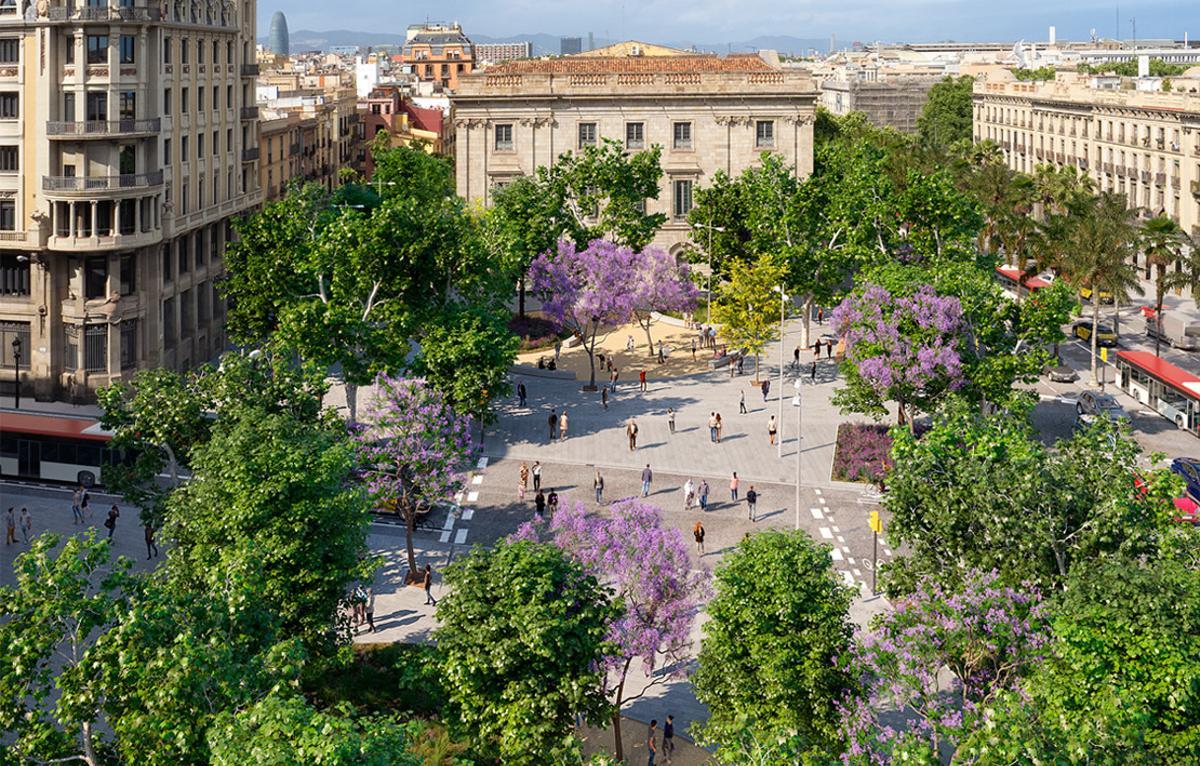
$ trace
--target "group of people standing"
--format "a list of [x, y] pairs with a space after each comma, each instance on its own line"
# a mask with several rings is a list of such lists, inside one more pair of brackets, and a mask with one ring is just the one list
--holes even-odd
[[[533, 483], [535, 512], [540, 518], [547, 510], [552, 514], [558, 509], [559, 501], [558, 495], [552, 487], [547, 494], [542, 489], [542, 472], [543, 468], [539, 461], [534, 461], [532, 468], [524, 462], [520, 464], [517, 493], [519, 502], [525, 502], [530, 480], [531, 478]], [[598, 470], [596, 475], [601, 487], [597, 490], [597, 502], [600, 502], [603, 483]]]

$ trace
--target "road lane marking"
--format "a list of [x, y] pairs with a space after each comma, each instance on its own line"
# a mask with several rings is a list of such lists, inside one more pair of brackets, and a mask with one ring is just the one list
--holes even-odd
[[487, 456], [481, 456], [477, 462], [477, 469], [484, 469], [488, 466], [489, 459]]
[[475, 491], [470, 491], [467, 496], [467, 500], [470, 502], [476, 502], [479, 496], [479, 492]]
[[823, 539], [833, 539], [834, 535], [828, 527], [821, 527], [819, 530], [820, 534]]
[[467, 537], [468, 530], [464, 528], [460, 528], [457, 532], [455, 536], [455, 545], [462, 545], [465, 541]]
[[478, 485], [482, 484], [484, 476], [476, 474], [472, 479], [472, 485]]
[[440, 534], [439, 541], [442, 543], [446, 543], [449, 541], [451, 534], [451, 529], [446, 529]]
[[464, 521], [469, 521], [473, 518], [474, 509], [468, 508], [461, 511], [461, 519]]
[[824, 518], [821, 508], [810, 508], [810, 512], [814, 520], [820, 520]]
[[831, 558], [836, 561], [844, 560], [844, 556], [840, 550], [836, 548], [831, 548]]

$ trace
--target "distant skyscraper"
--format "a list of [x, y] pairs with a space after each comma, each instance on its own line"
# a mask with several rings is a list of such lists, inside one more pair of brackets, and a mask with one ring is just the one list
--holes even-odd
[[289, 33], [286, 19], [282, 11], [276, 11], [273, 15], [270, 24], [268, 38], [268, 50], [277, 55], [289, 55]]
[[562, 37], [560, 40], [560, 55], [570, 55], [582, 53], [582, 37]]

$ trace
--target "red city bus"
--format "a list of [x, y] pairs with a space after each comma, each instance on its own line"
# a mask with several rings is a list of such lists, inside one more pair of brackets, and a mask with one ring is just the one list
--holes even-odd
[[1187, 372], [1149, 352], [1122, 350], [1116, 353], [1117, 382], [1121, 389], [1132, 396], [1140, 403], [1151, 408], [1176, 424], [1180, 428], [1200, 437], [1200, 377]]
[[114, 434], [102, 428], [97, 418], [8, 409], [0, 411], [0, 476], [25, 480], [59, 482], [91, 486], [103, 483], [103, 467], [119, 458], [107, 447]]
[[996, 278], [1006, 292], [1013, 298], [1024, 298], [1037, 290], [1048, 287], [1050, 283], [1040, 277], [1024, 275], [1022, 271], [1012, 266], [997, 266], [995, 270]]

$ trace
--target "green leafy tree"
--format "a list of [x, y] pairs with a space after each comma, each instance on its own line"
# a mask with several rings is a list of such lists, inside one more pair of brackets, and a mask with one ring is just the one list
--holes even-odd
[[847, 613], [852, 594], [833, 571], [828, 547], [815, 542], [803, 532], [767, 531], [745, 538], [716, 571], [716, 596], [709, 604], [698, 668], [692, 679], [698, 699], [709, 707], [710, 719], [701, 726], [698, 741], [715, 746], [719, 763], [742, 763], [747, 752], [774, 750], [790, 763], [803, 752], [828, 748], [836, 742], [839, 716], [837, 706], [854, 685], [844, 663], [852, 644], [852, 629]]
[[716, 282], [728, 275], [730, 261], [751, 259], [753, 254], [750, 244], [753, 235], [750, 229], [744, 185], [739, 177], [732, 177], [723, 171], [716, 171], [708, 185], [695, 189], [694, 204], [688, 215], [688, 222], [692, 229], [692, 246], [687, 249], [688, 260], [695, 265], [704, 264], [706, 271], [711, 264], [711, 279]]
[[891, 544], [908, 550], [884, 568], [886, 589], [895, 596], [910, 592], [921, 576], [952, 584], [967, 570], [998, 571], [1005, 583], [1015, 586], [1026, 580], [1050, 589], [1062, 587], [1076, 563], [1124, 551], [1134, 555], [1154, 550], [1155, 540], [1170, 518], [1172, 490], [1177, 488], [1162, 471], [1149, 474], [1150, 493], [1135, 492], [1134, 481], [1139, 472], [1140, 448], [1123, 430], [1102, 420], [1050, 448], [1042, 444], [1017, 399], [1005, 411], [984, 417], [968, 405], [948, 406], [935, 419], [932, 429], [919, 438], [903, 429], [893, 429], [892, 467], [888, 472], [885, 505], [893, 517], [887, 533]]
[[515, 276], [518, 283], [518, 315], [524, 318], [526, 310], [526, 280], [529, 266], [538, 255], [554, 250], [560, 238], [579, 234], [574, 225], [576, 220], [567, 211], [564, 184], [551, 184], [544, 169], [534, 176], [521, 176], [493, 193], [491, 206], [482, 214], [481, 225], [484, 239], [488, 246], [497, 256], [506, 274]]
[[972, 127], [972, 92], [975, 78], [968, 76], [953, 77], [947, 76], [931, 88], [921, 114], [918, 118], [918, 129], [920, 140], [927, 146], [941, 150], [949, 147], [957, 142], [970, 142]]
[[89, 766], [101, 766], [104, 750], [98, 725], [106, 694], [91, 656], [91, 636], [111, 626], [130, 580], [128, 559], [111, 560], [109, 542], [97, 540], [93, 529], [85, 536], [68, 538], [56, 554], [61, 539], [50, 532], [33, 539], [30, 550], [17, 557], [14, 565], [16, 585], [0, 588], [0, 603], [4, 603], [5, 617], [0, 623], [0, 644], [6, 648], [0, 658], [0, 731], [4, 731], [4, 752], [0, 752], [0, 761], [17, 764], [79, 761]]
[[605, 720], [610, 708], [604, 693], [602, 665], [609, 623], [617, 616], [606, 589], [556, 547], [528, 542], [502, 543], [491, 550], [477, 548], [445, 570], [449, 592], [437, 606], [441, 626], [434, 635], [444, 655], [445, 683], [464, 727], [474, 735], [480, 747], [509, 764], [531, 764], [551, 761], [574, 748], [572, 732], [577, 714], [594, 724]]
[[545, 170], [545, 181], [550, 187], [552, 198], [565, 200], [566, 211], [574, 221], [572, 238], [578, 246], [596, 239], [606, 239], [638, 251], [649, 244], [658, 230], [667, 220], [663, 213], [646, 213], [646, 201], [659, 199], [661, 174], [661, 147], [657, 145], [639, 152], [629, 153], [620, 142], [605, 137], [599, 145], [585, 147], [577, 152], [560, 155], [553, 166]]
[[484, 424], [492, 419], [491, 403], [511, 391], [508, 374], [519, 346], [519, 339], [509, 331], [502, 315], [486, 309], [454, 307], [427, 328], [421, 339], [421, 350], [415, 362], [416, 371], [431, 385], [444, 393], [448, 402], [455, 411], [470, 414]]
[[759, 379], [759, 356], [766, 346], [778, 338], [779, 324], [778, 311], [781, 299], [778, 291], [785, 283], [785, 268], [777, 259], [763, 254], [754, 263], [732, 262], [729, 281], [720, 285], [713, 311], [714, 319], [722, 325], [723, 335], [734, 349], [740, 349], [755, 355], [755, 380]]
[[340, 422], [327, 418], [314, 422], [297, 420], [286, 415], [263, 412], [215, 424], [212, 438], [193, 453], [194, 478], [170, 497], [164, 535], [175, 543], [166, 567], [178, 586], [192, 591], [220, 592], [230, 572], [245, 572], [256, 579], [252, 588], [277, 616], [282, 634], [302, 639], [307, 646], [320, 649], [331, 644], [338, 621], [338, 605], [351, 582], [366, 575], [371, 564], [366, 556], [367, 496], [364, 488], [349, 481], [356, 465], [353, 447]]

